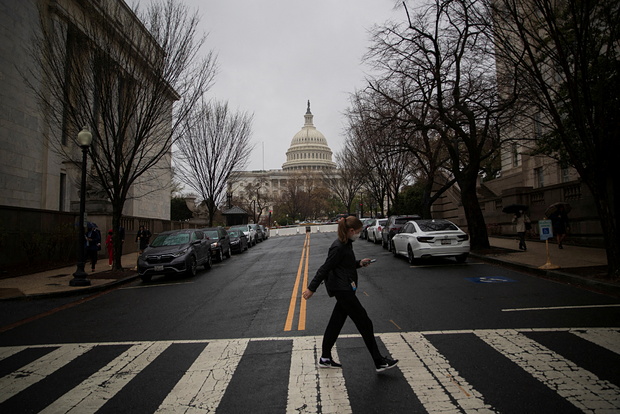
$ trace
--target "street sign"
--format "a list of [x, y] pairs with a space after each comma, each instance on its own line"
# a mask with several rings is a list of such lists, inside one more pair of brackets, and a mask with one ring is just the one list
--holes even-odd
[[540, 239], [542, 242], [554, 237], [553, 236], [552, 221], [550, 220], [539, 220], [538, 224], [539, 228]]

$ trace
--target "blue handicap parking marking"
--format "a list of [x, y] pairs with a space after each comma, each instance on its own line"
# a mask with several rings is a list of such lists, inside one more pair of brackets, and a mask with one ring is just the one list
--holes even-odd
[[488, 277], [483, 277], [465, 278], [468, 280], [474, 283], [503, 283], [516, 282], [516, 280], [515, 280], [500, 276], [492, 276]]

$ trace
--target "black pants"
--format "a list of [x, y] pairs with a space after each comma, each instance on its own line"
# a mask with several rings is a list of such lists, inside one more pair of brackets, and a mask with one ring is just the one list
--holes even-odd
[[86, 255], [91, 264], [91, 268], [94, 269], [96, 265], [98, 257], [98, 252], [99, 251], [95, 250], [86, 249]]
[[525, 232], [518, 232], [519, 240], [519, 248], [524, 250], [528, 247], [526, 247], [525, 238]]
[[331, 358], [331, 350], [334, 345], [345, 322], [347, 317], [351, 318], [361, 335], [374, 361], [382, 359], [374, 336], [373, 324], [367, 313], [353, 291], [350, 292], [337, 292], [335, 295], [337, 301], [324, 334], [322, 345], [322, 358]]

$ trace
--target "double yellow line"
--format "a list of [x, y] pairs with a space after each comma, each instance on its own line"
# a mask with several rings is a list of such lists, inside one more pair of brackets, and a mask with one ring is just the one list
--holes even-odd
[[[310, 246], [310, 235], [309, 231], [306, 235], [299, 264], [296, 278], [290, 301], [288, 313], [284, 329], [284, 331], [291, 331], [296, 307], [297, 299], [300, 298], [300, 307], [298, 325], [297, 330], [305, 330], [306, 322], [306, 301], [302, 299], [301, 293], [307, 288], [308, 282], [308, 266]], [[301, 292], [300, 291], [300, 284], [302, 272], [303, 272], [303, 282], [301, 285]]]

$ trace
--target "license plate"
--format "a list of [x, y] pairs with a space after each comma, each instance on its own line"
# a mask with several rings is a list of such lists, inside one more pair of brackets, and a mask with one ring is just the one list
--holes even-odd
[[443, 245], [447, 245], [451, 244], [451, 240], [447, 240], [443, 239], [445, 240], [441, 240], [441, 244]]
[[162, 271], [164, 270], [164, 266], [162, 265], [156, 265], [155, 267], [154, 265], [154, 270], [157, 271]]

